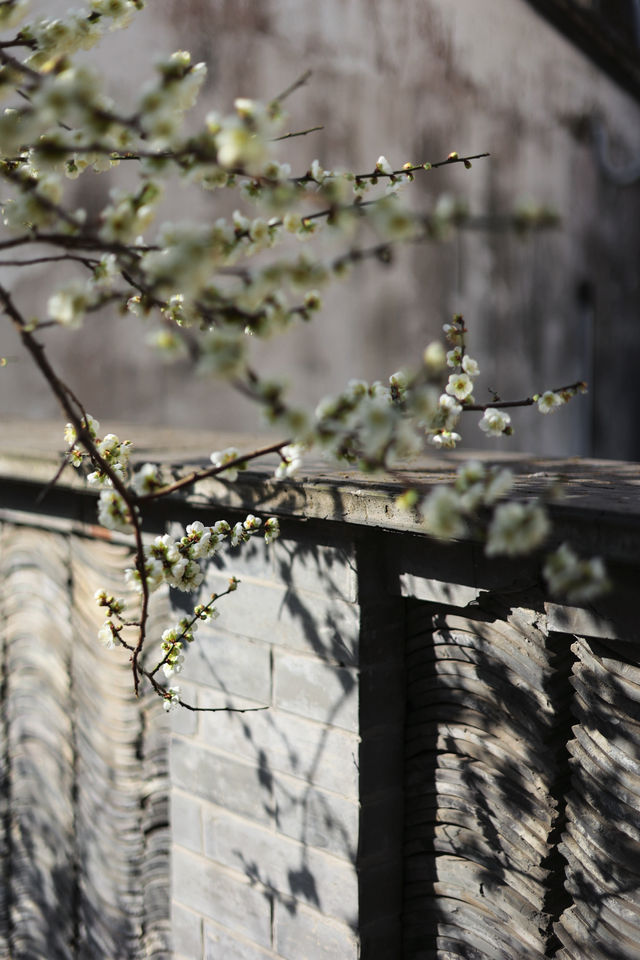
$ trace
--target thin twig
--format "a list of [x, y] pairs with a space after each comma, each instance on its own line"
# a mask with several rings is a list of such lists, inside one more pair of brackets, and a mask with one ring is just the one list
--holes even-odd
[[78, 262], [93, 270], [100, 260], [81, 257], [70, 254], [63, 254], [61, 255], [56, 255], [37, 257], [21, 260], [0, 260], [0, 267], [25, 266], [38, 265], [44, 263], [64, 261], [73, 261]]
[[312, 75], [312, 70], [308, 69], [294, 82], [274, 98], [272, 99], [271, 103], [280, 103], [298, 89], [307, 83]]
[[[462, 411], [484, 411], [488, 409], [503, 408], [512, 408], [528, 406], [532, 405], [538, 402], [534, 397], [529, 397], [522, 400], [514, 401], [494, 401], [483, 404], [468, 404], [462, 403]], [[587, 384], [583, 381], [578, 381], [570, 384], [555, 388], [549, 392], [561, 394], [566, 391], [571, 391], [573, 392], [586, 389]]]
[[238, 467], [252, 460], [270, 453], [278, 452], [285, 446], [291, 443], [291, 439], [287, 439], [254, 451], [248, 454], [238, 456], [223, 465], [195, 471], [173, 483], [160, 488], [150, 493], [138, 497], [138, 503], [156, 499], [185, 488], [207, 478], [212, 477], [234, 467]]
[[324, 129], [324, 125], [317, 125], [302, 131], [290, 132], [284, 135], [278, 137], [272, 138], [271, 142], [277, 142], [292, 138], [303, 136], [307, 135], [314, 132], [320, 131]]
[[187, 703], [180, 699], [178, 701], [179, 705], [188, 710], [195, 712], [228, 712], [241, 713], [263, 711], [269, 709], [268, 705], [257, 707], [238, 708], [234, 707], [196, 707]]
[[52, 479], [47, 484], [39, 493], [35, 499], [36, 506], [40, 505], [50, 491], [57, 483], [60, 477], [69, 464], [68, 455], [76, 444], [71, 444], [69, 448], [62, 457], [60, 465]]

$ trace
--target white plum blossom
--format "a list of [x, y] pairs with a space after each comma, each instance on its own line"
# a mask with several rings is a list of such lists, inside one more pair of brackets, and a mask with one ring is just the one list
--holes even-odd
[[374, 457], [388, 445], [392, 438], [396, 422], [393, 409], [386, 398], [366, 397], [360, 402], [358, 411], [359, 431], [359, 443], [365, 456]]
[[171, 662], [165, 662], [162, 667], [163, 673], [167, 678], [182, 671], [184, 663], [184, 655], [180, 654]]
[[176, 710], [180, 705], [180, 698], [179, 696], [180, 686], [173, 686], [168, 688], [164, 696], [163, 705], [165, 711], [170, 712]]
[[421, 506], [426, 531], [434, 536], [444, 538], [461, 538], [465, 536], [468, 530], [464, 517], [464, 509], [459, 496], [453, 488], [445, 486], [437, 486], [423, 501]]
[[103, 646], [108, 649], [112, 649], [121, 644], [120, 643], [117, 629], [111, 620], [107, 619], [98, 632], [98, 639]]
[[477, 377], [480, 373], [478, 362], [467, 354], [466, 353], [461, 362], [462, 369], [469, 377], [473, 378]]
[[[199, 564], [194, 560], [186, 560], [183, 567], [182, 565], [172, 578], [167, 578], [170, 585], [174, 586], [179, 590], [185, 592], [191, 592], [196, 590], [202, 583], [204, 579], [204, 574]], [[174, 568], [178, 567], [177, 563]]]
[[448, 394], [455, 397], [458, 401], [462, 401], [468, 398], [471, 394], [473, 390], [473, 383], [469, 375], [463, 372], [455, 374], [451, 374], [445, 389]]
[[85, 282], [78, 281], [57, 290], [48, 300], [47, 311], [50, 318], [62, 326], [70, 328], [78, 328], [82, 326], [85, 312], [91, 301], [91, 286]]
[[436, 433], [430, 434], [427, 439], [429, 443], [437, 448], [453, 449], [462, 440], [461, 435], [454, 431], [442, 430]]
[[[155, 559], [145, 557], [144, 567], [145, 571], [145, 579], [149, 591], [152, 592], [159, 588], [163, 581], [163, 566], [161, 562]], [[142, 590], [140, 573], [137, 567], [125, 568], [124, 577], [125, 582], [137, 592], [141, 594]]]
[[563, 543], [556, 551], [547, 557], [542, 573], [553, 595], [565, 598], [571, 602], [585, 602], [598, 596], [609, 586], [603, 561], [598, 557], [587, 559], [579, 558], [567, 543]]
[[511, 420], [510, 415], [502, 410], [495, 408], [489, 408], [485, 410], [482, 418], [479, 423], [479, 427], [489, 436], [501, 436], [512, 430], [510, 426]]
[[443, 325], [443, 331], [448, 342], [455, 346], [459, 346], [462, 345], [463, 339], [463, 335], [459, 325], [447, 323]]
[[476, 461], [470, 461], [459, 468], [456, 473], [455, 490], [460, 494], [460, 501], [466, 513], [476, 509], [484, 500], [486, 472], [482, 464]]
[[319, 184], [322, 184], [330, 172], [325, 170], [318, 159], [314, 159], [309, 170], [309, 174], [314, 181]]
[[187, 526], [185, 536], [180, 543], [188, 542], [190, 555], [192, 559], [198, 559], [213, 555], [218, 545], [219, 537], [212, 528], [206, 528], [201, 521], [196, 521]]
[[101, 525], [108, 529], [128, 533], [132, 531], [132, 526], [127, 505], [122, 496], [116, 491], [112, 489], [110, 490], [103, 490], [100, 495], [98, 503], [98, 519]]
[[282, 479], [294, 477], [303, 465], [303, 459], [304, 447], [299, 444], [291, 444], [283, 447], [280, 452], [281, 459], [275, 472], [276, 479]]
[[280, 536], [280, 528], [278, 519], [274, 517], [267, 519], [264, 528], [264, 540], [267, 545], [271, 543]]
[[389, 240], [407, 240], [416, 235], [418, 231], [418, 227], [415, 215], [401, 204], [393, 193], [384, 200], [380, 200], [367, 213], [380, 234]]
[[564, 404], [565, 400], [559, 393], [552, 391], [545, 391], [537, 400], [538, 409], [543, 414], [548, 414], [556, 410]]
[[227, 122], [216, 136], [217, 151], [217, 158], [220, 165], [225, 168], [231, 169], [242, 166], [248, 172], [257, 171], [263, 164], [267, 155], [266, 147], [245, 124], [238, 122]]
[[[96, 439], [100, 426], [99, 421], [90, 415], [87, 415], [82, 421], [83, 425], [88, 431], [92, 439]], [[67, 423], [64, 432], [65, 443], [72, 444], [77, 440], [77, 434], [75, 426], [71, 423]]]
[[510, 470], [493, 467], [487, 469], [477, 461], [470, 461], [459, 468], [456, 475], [455, 488], [460, 495], [460, 500], [466, 511], [472, 512], [483, 506], [490, 506], [503, 497], [510, 491], [513, 485], [513, 476]]
[[389, 175], [393, 174], [393, 168], [385, 156], [381, 155], [378, 159], [376, 163], [376, 170], [384, 174]]
[[489, 526], [485, 551], [488, 556], [501, 555], [520, 555], [532, 552], [543, 543], [550, 531], [550, 522], [544, 509], [539, 504], [510, 502], [496, 507]]
[[319, 310], [322, 305], [322, 299], [319, 292], [316, 290], [311, 290], [304, 294], [304, 305], [307, 310], [314, 311]]
[[468, 461], [457, 470], [456, 477], [456, 487], [459, 491], [463, 492], [472, 486], [484, 481], [486, 476], [486, 472], [484, 467], [479, 461]]
[[112, 595], [108, 595], [104, 589], [100, 589], [95, 592], [94, 597], [99, 606], [103, 606], [108, 608], [111, 614], [118, 616], [123, 614], [125, 607], [125, 602], [124, 598], [117, 598]]
[[97, 445], [98, 452], [108, 463], [113, 464], [119, 462], [124, 466], [128, 461], [130, 453], [130, 445], [129, 441], [120, 441], [117, 435], [109, 432]]
[[242, 522], [237, 522], [232, 528], [230, 540], [232, 546], [236, 546], [245, 541], [250, 537]]
[[0, 29], [7, 29], [17, 25], [24, 17], [28, 11], [29, 5], [29, 0], [12, 0], [12, 2], [0, 4]]
[[[86, 478], [88, 485], [109, 487], [114, 486], [111, 477], [100, 469], [88, 473]], [[125, 468], [121, 462], [116, 462], [110, 465], [113, 473], [117, 475], [121, 480], [125, 480]]]
[[132, 479], [132, 487], [139, 496], [143, 496], [152, 492], [162, 486], [162, 480], [158, 465], [150, 463], [146, 463], [134, 473]]
[[442, 426], [446, 429], [452, 429], [457, 423], [459, 417], [462, 412], [462, 406], [458, 403], [456, 398], [452, 395], [446, 394], [442, 394], [439, 399], [439, 415], [443, 422]]
[[302, 225], [302, 217], [296, 212], [292, 211], [288, 211], [284, 216], [282, 221], [284, 229], [288, 232], [294, 234], [300, 230]]
[[[216, 467], [221, 467], [228, 463], [238, 460], [240, 454], [236, 447], [229, 447], [222, 451], [215, 451], [211, 453], [210, 458], [211, 463]], [[238, 463], [234, 466], [220, 472], [217, 476], [230, 482], [234, 482], [237, 478], [240, 470], [244, 469], [244, 464]]]

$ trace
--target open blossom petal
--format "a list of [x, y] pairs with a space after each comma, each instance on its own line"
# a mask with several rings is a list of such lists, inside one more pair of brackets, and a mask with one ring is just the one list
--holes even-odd
[[169, 687], [166, 692], [163, 704], [165, 711], [170, 712], [178, 708], [179, 706], [179, 693], [180, 689], [178, 685], [174, 687]]
[[466, 354], [462, 360], [462, 369], [468, 376], [473, 378], [478, 376], [480, 372], [479, 366], [477, 361], [468, 355]]
[[117, 631], [111, 620], [106, 620], [98, 632], [98, 640], [108, 649], [112, 649], [119, 644], [119, 640]]
[[266, 521], [264, 529], [264, 535], [265, 543], [269, 544], [279, 537], [280, 533], [280, 528], [278, 518], [272, 517]]
[[98, 506], [98, 518], [101, 525], [111, 530], [125, 532], [130, 532], [132, 528], [130, 521], [128, 508], [123, 498], [116, 491], [110, 490], [104, 490], [100, 495]]
[[445, 389], [448, 394], [454, 396], [457, 400], [461, 401], [467, 398], [473, 392], [473, 383], [469, 376], [464, 373], [451, 374]]
[[484, 413], [479, 425], [480, 429], [490, 436], [501, 436], [510, 429], [511, 418], [508, 414], [499, 409], [493, 408], [488, 408]]
[[144, 495], [152, 492], [162, 484], [158, 466], [150, 463], [145, 463], [134, 475], [132, 479], [132, 486], [138, 495]]
[[422, 506], [426, 530], [434, 536], [446, 538], [461, 538], [467, 533], [467, 526], [463, 517], [463, 507], [459, 496], [453, 488], [444, 486], [437, 486], [424, 500]]
[[437, 448], [454, 448], [461, 439], [461, 437], [457, 432], [446, 430], [442, 430], [434, 434], [429, 435], [427, 439], [429, 443]]
[[313, 180], [314, 180], [318, 183], [322, 183], [326, 177], [327, 173], [323, 167], [318, 159], [314, 159], [311, 165], [310, 170], [310, 174]]
[[281, 451], [281, 461], [276, 469], [275, 475], [276, 479], [282, 479], [295, 476], [301, 467], [303, 462], [302, 456], [304, 448], [298, 444], [291, 444], [283, 447]]
[[564, 398], [559, 394], [552, 391], [547, 391], [539, 397], [537, 402], [539, 411], [544, 414], [550, 413], [556, 410], [565, 403]]
[[446, 353], [446, 360], [447, 366], [452, 367], [456, 367], [460, 365], [462, 360], [462, 349], [460, 346], [456, 346], [451, 350]]
[[[239, 451], [233, 446], [222, 451], [215, 451], [210, 455], [210, 459], [213, 465], [217, 467], [221, 467], [238, 459], [239, 455]], [[232, 482], [236, 481], [239, 471], [243, 468], [243, 464], [238, 463], [228, 469], [221, 472], [218, 476]]]

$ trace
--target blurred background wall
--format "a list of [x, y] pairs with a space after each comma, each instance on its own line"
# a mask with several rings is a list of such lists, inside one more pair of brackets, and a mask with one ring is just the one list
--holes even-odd
[[[391, 268], [365, 263], [327, 294], [322, 314], [287, 338], [269, 343], [260, 353], [260, 367], [289, 377], [294, 397], [312, 405], [352, 377], [383, 378], [418, 357], [454, 311], [466, 314], [470, 352], [480, 360], [483, 376], [476, 399], [489, 398], [487, 387], [509, 400], [582, 378], [589, 380], [590, 392], [550, 418], [528, 409], [514, 415], [515, 434], [508, 447], [536, 453], [640, 459], [640, 180], [625, 175], [640, 159], [640, 101], [566, 34], [525, 0], [329, 0], [150, 0], [131, 30], [116, 34], [90, 57], [108, 72], [111, 92], [131, 103], [157, 54], [184, 47], [210, 67], [200, 109], [229, 111], [236, 96], [273, 97], [309, 68], [313, 77], [287, 101], [290, 130], [321, 124], [324, 130], [289, 143], [295, 171], [303, 173], [315, 156], [326, 166], [369, 172], [382, 152], [398, 167], [405, 161], [438, 161], [454, 150], [464, 153], [492, 152], [469, 171], [457, 165], [420, 176], [407, 195], [418, 210], [431, 211], [444, 192], [466, 200], [473, 215], [496, 218], [529, 201], [556, 210], [562, 226], [521, 239], [511, 231], [456, 231], [447, 243], [401, 247]], [[69, 383], [107, 428], [110, 419], [213, 428], [255, 429], [257, 415], [247, 402], [197, 377], [186, 361], [168, 368], [144, 347], [148, 330], [136, 318], [93, 315], [79, 332], [46, 335]], [[58, 415], [54, 403], [5, 325], [0, 328], [0, 354], [19, 358], [0, 371], [0, 413], [5, 417]], [[46, 301], [46, 271], [28, 280], [5, 267], [18, 301], [36, 313]], [[88, 173], [72, 184], [75, 202], [91, 210], [104, 201], [112, 177]], [[464, 437], [469, 448], [498, 447], [469, 423]], [[206, 215], [219, 216], [220, 195], [212, 194], [200, 205]], [[177, 191], [172, 215], [183, 216], [189, 200]], [[45, 4], [49, 16], [57, 3]]]

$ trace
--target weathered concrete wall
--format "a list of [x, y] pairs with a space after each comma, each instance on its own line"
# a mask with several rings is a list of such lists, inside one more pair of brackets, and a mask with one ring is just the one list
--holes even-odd
[[[515, 421], [515, 448], [537, 452], [640, 458], [637, 316], [640, 298], [637, 262], [640, 222], [640, 186], [617, 186], [604, 174], [588, 131], [598, 119], [609, 140], [613, 162], [623, 166], [640, 156], [640, 108], [524, 2], [517, 0], [458, 0], [354, 0], [305, 5], [293, 0], [170, 0], [149, 4], [133, 34], [117, 35], [100, 59], [129, 97], [158, 49], [185, 47], [210, 64], [210, 79], [202, 97], [205, 105], [228, 109], [236, 95], [274, 95], [309, 67], [313, 79], [289, 101], [292, 128], [321, 122], [325, 130], [293, 144], [292, 152], [301, 170], [317, 155], [327, 164], [369, 170], [381, 151], [394, 161], [442, 159], [451, 150], [493, 153], [468, 172], [458, 168], [430, 173], [414, 186], [417, 207], [429, 211], [444, 190], [466, 198], [474, 214], [503, 214], [527, 197], [552, 207], [562, 216], [563, 229], [522, 241], [510, 234], [463, 233], [444, 246], [413, 247], [400, 252], [392, 270], [365, 265], [330, 297], [318, 322], [300, 329], [286, 346], [278, 341], [263, 349], [261, 363], [298, 381], [297, 395], [311, 404], [352, 377], [381, 378], [417, 356], [453, 311], [464, 312], [470, 328], [470, 350], [480, 358], [487, 385], [509, 398], [586, 377], [591, 393], [552, 419], [524, 410]], [[248, 404], [194, 379], [186, 366], [158, 375], [158, 365], [144, 355], [144, 334], [128, 316], [109, 328], [94, 317], [87, 330], [53, 346], [72, 385], [98, 417], [122, 417], [172, 425], [252, 429], [256, 420]], [[1, 371], [0, 409], [14, 415], [40, 416], [54, 413], [53, 402], [24, 358]], [[9, 332], [0, 330], [0, 354], [20, 354]], [[77, 184], [79, 202], [93, 204], [84, 179]], [[33, 286], [15, 278], [18, 298], [26, 297]], [[484, 441], [472, 423], [467, 431], [476, 447]], [[106, 191], [106, 181], [94, 178], [95, 190]], [[218, 196], [207, 200], [216, 216]]]

